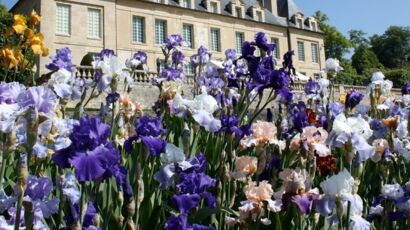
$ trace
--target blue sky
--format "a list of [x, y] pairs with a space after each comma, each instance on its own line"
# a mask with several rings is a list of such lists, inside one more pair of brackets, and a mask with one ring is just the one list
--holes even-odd
[[320, 10], [328, 15], [330, 19], [330, 24], [336, 26], [339, 30], [345, 34], [352, 29], [360, 29], [369, 35], [377, 34], [381, 34], [391, 25], [406, 26], [410, 26], [410, 0], [295, 0], [295, 1], [306, 16], [313, 15], [315, 11]]
[[[342, 32], [345, 34], [352, 29], [360, 29], [364, 31], [369, 35], [377, 34], [381, 34], [391, 25], [410, 26], [410, 0], [295, 0], [306, 16], [312, 15], [315, 11], [320, 10], [325, 13], [330, 17], [330, 23], [338, 28]], [[18, 0], [0, 0], [9, 8]]]

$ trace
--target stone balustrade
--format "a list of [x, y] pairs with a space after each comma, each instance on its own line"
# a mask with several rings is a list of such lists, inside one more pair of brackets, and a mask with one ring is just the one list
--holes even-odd
[[[157, 87], [151, 84], [153, 79], [159, 75], [155, 72], [146, 72], [139, 70], [135, 70], [133, 73], [135, 77], [134, 79], [136, 83], [133, 87], [133, 89], [130, 96], [145, 107], [148, 108], [153, 104], [158, 97], [159, 91]], [[335, 97], [338, 98], [342, 94], [349, 92], [352, 88], [362, 93], [366, 93], [366, 86], [348, 85], [341, 85], [336, 84], [334, 88]], [[84, 78], [91, 81], [96, 71], [93, 67], [89, 66], [76, 66], [76, 71], [75, 75], [80, 78]], [[191, 95], [187, 92], [191, 92], [194, 84], [193, 75], [188, 75], [182, 86], [182, 90], [184, 91], [186, 95]], [[94, 100], [90, 103], [89, 107], [94, 108], [99, 108], [101, 103], [105, 100], [105, 94], [101, 95], [99, 99]], [[306, 82], [296, 82], [292, 85], [292, 89], [297, 92], [303, 92]], [[395, 96], [401, 95], [401, 90], [394, 88], [391, 93]], [[121, 81], [119, 87], [121, 90]]]

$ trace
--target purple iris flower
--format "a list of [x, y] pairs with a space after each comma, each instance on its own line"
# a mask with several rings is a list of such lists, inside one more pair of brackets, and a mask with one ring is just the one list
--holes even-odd
[[256, 70], [253, 74], [253, 81], [249, 83], [248, 84], [247, 86], [249, 90], [256, 90], [260, 95], [264, 93], [263, 92], [264, 89], [269, 87], [272, 74], [272, 70], [266, 68], [260, 67], [256, 69]]
[[270, 181], [272, 178], [274, 174], [273, 174], [275, 169], [278, 170], [280, 169], [281, 165], [281, 160], [276, 155], [272, 155], [270, 160], [266, 161], [264, 169], [260, 175], [259, 176], [258, 180], [261, 181], [266, 180]]
[[301, 111], [297, 113], [292, 115], [292, 118], [293, 128], [299, 131], [300, 132], [302, 132], [304, 127], [308, 126], [309, 124], [307, 114], [303, 111]]
[[317, 81], [309, 80], [305, 85], [305, 86], [304, 90], [307, 95], [315, 94], [316, 95], [320, 94], [321, 89], [319, 83]]
[[198, 85], [201, 86], [205, 86], [207, 90], [208, 93], [214, 94], [221, 91], [225, 84], [225, 83], [219, 76], [217, 69], [214, 67], [206, 67], [201, 75], [198, 80]]
[[73, 175], [69, 172], [67, 172], [64, 177], [63, 184], [61, 185], [61, 181], [57, 181], [60, 183], [59, 187], [60, 185], [62, 188], [63, 193], [69, 200], [72, 205], [77, 204], [80, 199], [80, 192], [78, 188], [76, 183], [76, 179], [74, 175]]
[[274, 44], [269, 44], [267, 39], [264, 33], [263, 32], [259, 32], [257, 33], [256, 33], [254, 38], [255, 42], [253, 44], [255, 45], [262, 50], [269, 54], [275, 49], [276, 45]]
[[347, 95], [345, 104], [346, 108], [352, 109], [357, 105], [361, 102], [360, 101], [364, 98], [364, 96], [363, 94], [359, 92], [354, 89], [352, 89]]
[[115, 51], [111, 49], [105, 49], [101, 50], [101, 51], [99, 56], [101, 60], [105, 58], [103, 57], [105, 57], [115, 56]]
[[116, 168], [114, 172], [114, 177], [116, 181], [117, 186], [119, 191], [124, 192], [125, 197], [130, 198], [133, 196], [133, 191], [130, 183], [127, 177], [128, 173], [127, 169], [121, 166], [120, 166]]
[[164, 69], [162, 72], [162, 78], [167, 79], [165, 80], [172, 81], [178, 79], [182, 77], [183, 73], [181, 70], [177, 69]]
[[114, 93], [109, 93], [106, 98], [106, 100], [107, 104], [111, 104], [116, 102], [120, 98], [120, 94], [116, 92]]
[[162, 153], [163, 153], [166, 147], [167, 142], [163, 139], [155, 137], [147, 136], [140, 136], [140, 138], [142, 142], [146, 147], [153, 157], [154, 156], [158, 156]]
[[36, 108], [38, 112], [47, 113], [51, 112], [58, 102], [57, 97], [52, 90], [43, 86], [34, 86], [36, 87], [31, 87], [27, 89], [24, 93], [20, 94], [17, 99], [18, 103], [21, 107], [27, 107], [32, 106]]
[[410, 82], [407, 82], [403, 85], [402, 90], [402, 94], [405, 95], [410, 94]]
[[397, 105], [395, 105], [390, 109], [389, 116], [393, 117], [397, 115], [398, 115], [403, 118], [409, 117], [408, 116], [408, 110], [406, 109], [401, 108]]
[[191, 59], [191, 63], [193, 67], [196, 67], [200, 65], [204, 65], [208, 63], [210, 61], [211, 55], [205, 47], [201, 45], [198, 50], [197, 54], [193, 55], [190, 59]]
[[375, 119], [370, 122], [370, 127], [373, 131], [373, 136], [378, 139], [383, 138], [387, 135], [389, 131], [388, 127], [387, 127], [380, 121], [376, 119]]
[[272, 87], [276, 90], [282, 89], [283, 88], [289, 86], [290, 82], [290, 78], [288, 74], [284, 71], [280, 70], [275, 70], [272, 72], [272, 76], [271, 83]]
[[267, 57], [260, 63], [253, 73], [252, 77], [252, 81], [247, 84], [248, 89], [253, 90], [257, 90], [260, 95], [263, 94], [263, 90], [266, 88], [272, 88], [276, 90], [279, 90], [283, 88], [288, 86], [290, 82], [290, 77], [285, 71], [281, 70], [273, 70], [273, 64], [271, 58]]
[[176, 51], [172, 53], [172, 62], [175, 63], [182, 63], [184, 61], [185, 57], [185, 56], [182, 52], [178, 51]]
[[306, 104], [302, 101], [297, 102], [299, 103], [293, 103], [290, 105], [288, 110], [291, 115], [293, 115], [301, 111], [305, 111], [307, 107], [306, 108]]
[[293, 64], [292, 56], [293, 57], [295, 55], [293, 49], [292, 51], [288, 51], [284, 56], [283, 58], [284, 60], [282, 64], [283, 64], [283, 69], [287, 71], [291, 74], [296, 75], [296, 70]]
[[220, 131], [228, 131], [233, 132], [232, 128], [238, 126], [239, 124], [239, 120], [237, 116], [235, 115], [224, 115], [220, 117], [221, 123], [222, 126]]
[[142, 116], [137, 122], [135, 126], [137, 134], [133, 136], [126, 140], [124, 144], [124, 148], [127, 153], [131, 153], [132, 149], [132, 145], [134, 141], [140, 139], [149, 151], [152, 156], [157, 156], [165, 151], [166, 143], [164, 139], [159, 138], [160, 135], [165, 134], [165, 130], [162, 125], [162, 117], [151, 118], [147, 116]]
[[[58, 211], [59, 200], [57, 197], [51, 198], [50, 197], [54, 189], [51, 180], [47, 177], [38, 177], [29, 175], [27, 181], [27, 187], [24, 193], [24, 201], [32, 203], [33, 207], [33, 212], [39, 212], [43, 218], [48, 218]], [[0, 211], [3, 212], [3, 211], [13, 209], [13, 208], [17, 201], [18, 193], [18, 189], [16, 184], [14, 190], [14, 195], [2, 201], [0, 205]]]
[[110, 128], [107, 124], [103, 123], [102, 119], [98, 117], [93, 118], [81, 118], [78, 124], [74, 125], [73, 130], [70, 136], [73, 144], [72, 144], [76, 149], [80, 149], [89, 150], [94, 149], [99, 146], [107, 144], [110, 132]]
[[187, 214], [189, 211], [197, 206], [198, 206], [200, 200], [200, 196], [196, 194], [182, 194], [178, 195], [175, 195], [171, 197], [172, 202], [176, 205], [178, 209], [181, 214]]
[[17, 103], [17, 99], [19, 96], [19, 95], [24, 93], [26, 89], [25, 86], [17, 82], [12, 82], [8, 83], [2, 82], [0, 84], [0, 104], [4, 103], [7, 104], [12, 104]]
[[74, 167], [76, 177], [80, 182], [91, 181], [101, 178], [105, 175], [110, 177], [112, 173], [111, 170], [114, 164], [119, 164], [120, 157], [118, 149], [116, 149], [112, 141], [108, 142], [108, 137], [110, 133], [110, 127], [102, 122], [100, 118], [81, 118], [79, 124], [74, 126], [72, 134], [70, 136], [72, 143], [68, 148], [56, 152], [52, 157], [54, 162], [61, 168], [65, 168]]
[[151, 118], [147, 116], [143, 116], [137, 121], [136, 126], [136, 130], [138, 135], [145, 136], [152, 136], [157, 137], [165, 133], [165, 130], [162, 125], [162, 118], [160, 117]]
[[184, 214], [181, 214], [177, 216], [175, 215], [170, 216], [164, 226], [166, 230], [215, 230], [215, 228], [211, 226], [207, 226], [195, 224], [191, 225], [188, 224], [188, 216]]
[[185, 214], [181, 214], [177, 216], [173, 215], [168, 218], [165, 224], [164, 228], [167, 230], [186, 230], [187, 228], [187, 215]]
[[120, 156], [119, 151], [112, 146], [106, 146], [102, 145], [97, 147], [91, 151], [83, 152], [76, 152], [74, 156], [72, 156], [70, 162], [75, 169], [75, 174], [79, 182], [92, 181], [103, 177], [103, 176], [109, 169], [110, 164], [113, 163], [119, 164]]
[[172, 34], [167, 37], [165, 41], [165, 44], [168, 50], [170, 50], [179, 46], [182, 46], [183, 41], [184, 43], [184, 38], [179, 34]]
[[241, 51], [242, 53], [242, 57], [247, 58], [250, 56], [253, 56], [256, 49], [252, 44], [251, 42], [246, 41], [244, 42], [243, 42]]
[[329, 112], [333, 120], [337, 115], [342, 114], [344, 110], [344, 106], [342, 104], [338, 103], [330, 103], [328, 107]]
[[311, 210], [311, 201], [306, 193], [302, 195], [297, 195], [292, 197], [292, 201], [298, 206], [301, 213], [304, 214], [309, 214]]
[[217, 133], [224, 132], [230, 133], [234, 133], [237, 140], [238, 140], [242, 139], [245, 135], [249, 135], [252, 134], [252, 130], [251, 130], [249, 125], [244, 125], [239, 127], [239, 120], [237, 116], [235, 115], [224, 115], [220, 117], [222, 127], [221, 128]]
[[314, 204], [316, 211], [320, 213], [323, 216], [327, 216], [333, 212], [333, 211], [336, 207], [336, 201], [335, 197], [332, 197], [328, 195], [324, 195], [324, 196], [314, 202]]
[[232, 60], [232, 61], [236, 59], [236, 53], [235, 49], [227, 49], [225, 52], [226, 59], [228, 60]]
[[[96, 208], [93, 202], [88, 202], [86, 212], [83, 218], [83, 229], [99, 229], [94, 226], [96, 224], [95, 222], [95, 218], [98, 213]], [[78, 204], [74, 204], [76, 205], [71, 205], [70, 210], [71, 208], [71, 212], [67, 212], [67, 213], [64, 219], [65, 219], [67, 226], [71, 226], [74, 223], [78, 222], [80, 217], [79, 206]]]
[[146, 64], [147, 62], [147, 55], [146, 53], [141, 51], [136, 51], [138, 52], [134, 53], [133, 58], [139, 61], [140, 61], [141, 64]]
[[[11, 219], [7, 220], [2, 216], [0, 216], [0, 229], [14, 229], [15, 223], [16, 218], [17, 208], [13, 207], [8, 210], [8, 214], [10, 218]], [[38, 209], [34, 209], [32, 218], [33, 229], [49, 229], [47, 225], [44, 224], [43, 216], [41, 211]], [[23, 206], [22, 208], [21, 217], [19, 223], [19, 229], [26, 229], [25, 220], [25, 216], [24, 218], [25, 210]]]
[[180, 175], [179, 182], [177, 186], [181, 194], [182, 193], [187, 193], [192, 194], [196, 193], [199, 194], [204, 193], [206, 189], [214, 187], [216, 184], [216, 180], [208, 176], [204, 173], [198, 173], [194, 171], [193, 172], [187, 173], [181, 173]]
[[52, 62], [46, 65], [46, 68], [52, 71], [56, 71], [59, 69], [63, 69], [63, 68], [71, 72], [73, 71], [72, 58], [71, 50], [67, 47], [57, 50], [55, 57], [54, 55], [50, 58]]
[[284, 102], [291, 102], [293, 99], [293, 93], [287, 88], [283, 88], [278, 90], [278, 94], [281, 98], [283, 103]]

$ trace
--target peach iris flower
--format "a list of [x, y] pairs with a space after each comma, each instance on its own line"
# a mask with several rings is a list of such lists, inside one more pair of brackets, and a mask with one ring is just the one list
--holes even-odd
[[263, 181], [259, 183], [259, 186], [256, 186], [256, 182], [251, 181], [244, 189], [245, 194], [247, 198], [247, 199], [257, 203], [270, 200], [274, 192], [273, 191], [271, 184], [268, 183], [268, 181]]
[[236, 171], [232, 173], [232, 176], [236, 179], [240, 180], [245, 178], [250, 175], [254, 174], [257, 170], [257, 165], [258, 161], [256, 157], [244, 156], [240, 156], [242, 157], [237, 157], [235, 161], [235, 169]]

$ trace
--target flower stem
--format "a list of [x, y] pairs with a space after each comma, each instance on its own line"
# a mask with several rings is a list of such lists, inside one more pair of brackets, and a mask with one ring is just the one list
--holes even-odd
[[0, 190], [1, 192], [3, 188], [3, 184], [2, 184], [5, 171], [5, 166], [6, 164], [5, 159], [6, 141], [6, 136], [4, 133], [3, 137], [2, 150], [0, 153]]
[[22, 209], [22, 205], [24, 193], [23, 192], [19, 192], [18, 197], [17, 207], [15, 223], [14, 229], [17, 230], [19, 230], [20, 222], [21, 213]]
[[18, 173], [17, 184], [18, 198], [16, 215], [14, 228], [15, 230], [19, 230], [20, 224], [20, 220], [22, 208], [23, 199], [24, 195], [27, 185], [28, 172], [26, 155], [22, 154], [19, 158], [18, 163]]
[[347, 212], [346, 220], [345, 224], [345, 228], [346, 230], [349, 229], [350, 215], [351, 207], [351, 203], [352, 202], [348, 201]]
[[86, 210], [84, 210], [85, 190], [86, 188], [85, 183], [82, 183], [81, 186], [81, 190], [80, 203], [79, 210], [80, 214], [80, 218], [79, 218], [81, 229], [83, 226], [83, 218], [85, 213], [83, 212]]

